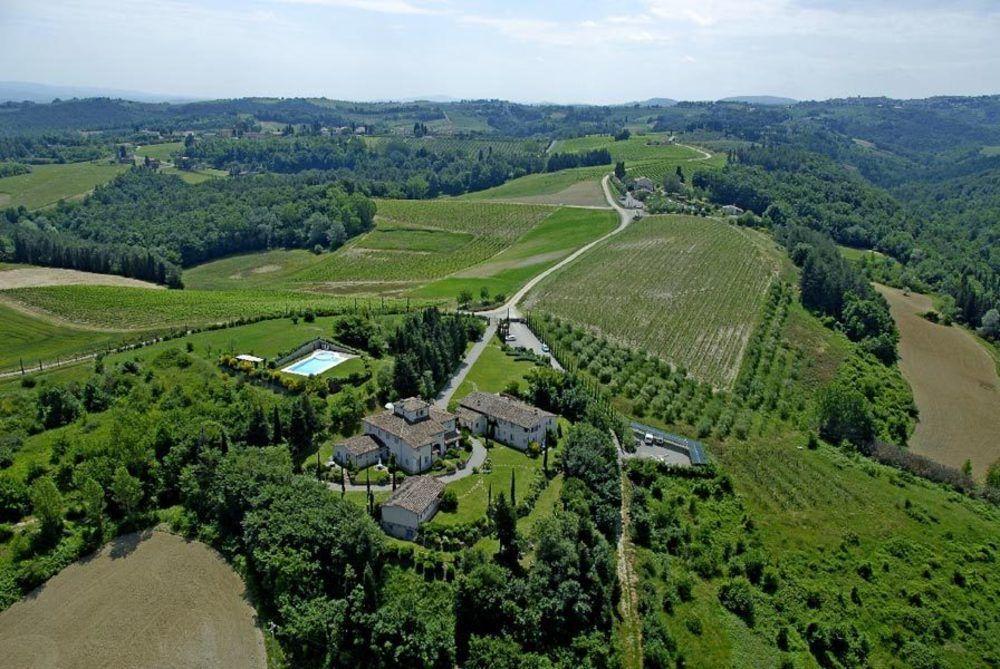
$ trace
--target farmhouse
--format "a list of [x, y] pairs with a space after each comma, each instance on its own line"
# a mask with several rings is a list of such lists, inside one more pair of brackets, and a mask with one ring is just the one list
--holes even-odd
[[643, 202], [634, 197], [631, 192], [627, 192], [624, 197], [620, 198], [620, 202], [625, 208], [634, 209], [644, 209], [644, 205]]
[[406, 479], [381, 506], [381, 525], [386, 532], [398, 538], [411, 540], [416, 537], [420, 524], [431, 519], [436, 513], [445, 484], [436, 478], [428, 476], [415, 476]]
[[721, 207], [722, 214], [733, 216], [738, 216], [744, 213], [744, 210], [736, 205], [731, 204], [729, 205], [725, 205]]
[[640, 190], [648, 192], [654, 192], [655, 186], [652, 180], [647, 177], [642, 176], [635, 179], [633, 183], [636, 190]]
[[466, 428], [476, 435], [485, 435], [519, 450], [526, 450], [533, 441], [543, 447], [548, 432], [556, 427], [556, 416], [509, 396], [479, 392], [473, 392], [461, 401], [458, 411], [458, 418], [461, 426]]
[[425, 471], [459, 441], [456, 415], [437, 409], [416, 397], [398, 401], [389, 409], [364, 419], [363, 434], [336, 445], [334, 451], [334, 459], [343, 466], [363, 468], [394, 456], [397, 465], [406, 472], [411, 474]]

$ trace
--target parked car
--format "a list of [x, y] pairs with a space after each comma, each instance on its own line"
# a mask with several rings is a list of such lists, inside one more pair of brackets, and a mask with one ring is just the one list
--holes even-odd
[[541, 347], [541, 349], [543, 353], [549, 353], [550, 351], [550, 349], [548, 345], [544, 344]]
[[512, 342], [512, 341], [516, 341], [516, 337], [513, 335], [508, 334], [505, 338], [505, 341]]

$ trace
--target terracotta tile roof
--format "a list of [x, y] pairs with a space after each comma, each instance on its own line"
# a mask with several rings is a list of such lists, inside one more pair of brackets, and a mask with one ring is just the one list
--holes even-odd
[[381, 449], [381, 444], [369, 435], [358, 435], [345, 440], [336, 445], [337, 447], [344, 446], [348, 453], [354, 456], [360, 456]]
[[406, 478], [403, 482], [391, 495], [382, 506], [396, 506], [419, 515], [425, 512], [427, 508], [437, 500], [445, 488], [445, 484], [435, 477], [427, 476], [414, 476]]
[[385, 411], [365, 418], [365, 421], [370, 424], [376, 426], [398, 438], [413, 447], [419, 447], [432, 442], [440, 435], [446, 431], [445, 427], [439, 421], [432, 418], [409, 422], [392, 411]]
[[527, 429], [535, 427], [545, 419], [555, 415], [516, 399], [507, 396], [480, 392], [473, 392], [461, 401], [460, 407], [495, 418], [503, 420]]
[[408, 412], [415, 412], [429, 406], [428, 403], [416, 397], [410, 397], [398, 401], [394, 406]]

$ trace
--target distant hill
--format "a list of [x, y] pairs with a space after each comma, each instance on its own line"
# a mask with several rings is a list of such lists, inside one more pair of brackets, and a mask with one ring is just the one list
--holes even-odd
[[676, 105], [679, 101], [669, 98], [656, 97], [629, 103], [625, 106], [632, 106], [637, 105], [641, 107], [671, 107]]
[[52, 85], [33, 82], [20, 82], [0, 81], [0, 102], [14, 101], [18, 102], [25, 101], [40, 103], [48, 103], [57, 98], [62, 99], [105, 97], [142, 102], [189, 102], [197, 99], [192, 97], [175, 96], [120, 89], [96, 87], [70, 86]]
[[765, 96], [738, 96], [723, 98], [718, 102], [739, 102], [749, 104], [779, 106], [795, 105], [798, 101], [791, 98], [776, 96]]

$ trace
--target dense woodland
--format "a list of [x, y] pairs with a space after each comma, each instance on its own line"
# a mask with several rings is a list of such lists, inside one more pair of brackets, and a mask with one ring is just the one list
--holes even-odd
[[39, 213], [8, 211], [14, 230], [56, 231], [101, 244], [122, 244], [146, 248], [177, 265], [188, 266], [233, 253], [281, 247], [325, 250], [339, 247], [346, 239], [372, 228], [376, 205], [348, 182], [331, 182], [316, 173], [297, 176], [263, 175], [213, 180], [196, 185], [185, 184], [177, 175], [163, 175], [138, 167], [99, 188], [81, 204], [67, 204]]
[[272, 138], [249, 142], [236, 139], [208, 139], [195, 142], [185, 149], [186, 155], [196, 161], [235, 173], [264, 171], [282, 173], [294, 173], [310, 170], [329, 171], [329, 178], [350, 178], [370, 194], [385, 197], [420, 198], [462, 194], [499, 185], [510, 179], [541, 170], [546, 166], [542, 156], [531, 152], [497, 155], [490, 149], [473, 154], [458, 149], [437, 152], [392, 140], [377, 148], [369, 148], [360, 138], [316, 137], [305, 136], [286, 139]]

